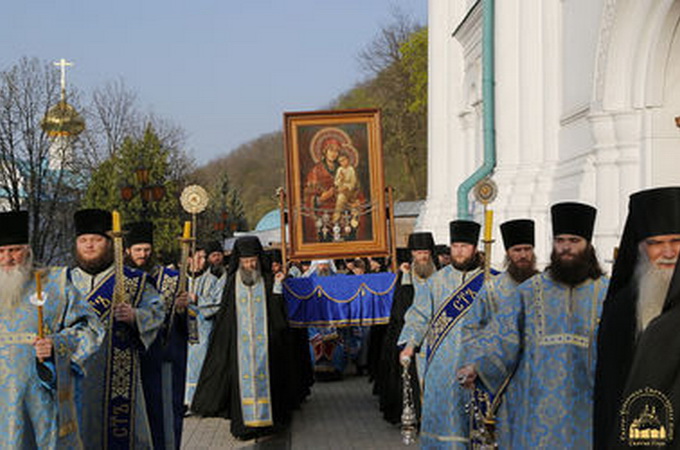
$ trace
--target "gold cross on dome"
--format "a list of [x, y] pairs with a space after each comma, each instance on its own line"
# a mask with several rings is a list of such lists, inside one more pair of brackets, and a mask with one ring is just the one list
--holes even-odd
[[69, 66], [73, 66], [73, 64], [74, 63], [66, 61], [63, 57], [57, 62], [52, 63], [56, 66], [60, 67], [61, 71], [61, 84], [62, 100], [64, 99], [66, 87], [66, 67]]

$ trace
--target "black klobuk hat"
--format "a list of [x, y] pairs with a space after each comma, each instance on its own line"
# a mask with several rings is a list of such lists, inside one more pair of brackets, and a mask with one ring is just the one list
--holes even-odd
[[632, 225], [636, 235], [635, 237], [638, 242], [646, 238], [653, 236], [672, 234], [680, 234], [680, 187], [665, 187], [646, 190], [635, 193], [630, 196], [629, 209], [629, 215], [632, 221]]
[[140, 222], [129, 223], [126, 227], [126, 232], [125, 238], [126, 248], [136, 244], [149, 244], [153, 246], [153, 236], [154, 228], [152, 222], [144, 221]]
[[506, 251], [516, 245], [535, 245], [535, 225], [533, 220], [527, 219], [517, 219], [504, 222], [500, 226], [502, 236], [504, 245]]
[[433, 236], [431, 232], [416, 232], [410, 234], [408, 240], [408, 249], [413, 251], [414, 250], [429, 250], [434, 254], [435, 245]]
[[564, 202], [553, 205], [551, 209], [553, 236], [568, 234], [579, 236], [589, 241], [592, 239], [596, 215], [596, 209], [592, 206], [576, 202]]
[[456, 220], [449, 223], [450, 232], [450, 243], [459, 242], [467, 243], [477, 245], [481, 226], [477, 222], [466, 220]]
[[109, 237], [107, 233], [112, 229], [112, 216], [110, 212], [100, 209], [84, 209], [78, 211], [74, 214], [74, 218], [76, 234], [78, 236], [85, 234], [97, 234]]
[[28, 211], [9, 211], [0, 213], [0, 246], [13, 245], [21, 245], [28, 244], [29, 240], [28, 225], [29, 220]]

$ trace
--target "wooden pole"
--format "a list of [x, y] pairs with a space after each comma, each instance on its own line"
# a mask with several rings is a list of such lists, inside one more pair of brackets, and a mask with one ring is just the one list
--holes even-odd
[[43, 298], [42, 293], [41, 272], [36, 270], [35, 272], [36, 288], [36, 295], [38, 303], [37, 309], [38, 311], [38, 335], [39, 339], [44, 339], [44, 330], [43, 309], [42, 302]]
[[397, 260], [396, 237], [396, 227], [394, 215], [393, 187], [389, 186], [387, 187], [388, 201], [388, 212], [390, 228], [390, 244], [391, 266], [392, 271], [395, 273], [397, 272]]
[[286, 227], [285, 206], [285, 191], [283, 188], [279, 188], [278, 191], [280, 215], [281, 244], [281, 251], [283, 271], [284, 275], [287, 275], [288, 270], [287, 251]]

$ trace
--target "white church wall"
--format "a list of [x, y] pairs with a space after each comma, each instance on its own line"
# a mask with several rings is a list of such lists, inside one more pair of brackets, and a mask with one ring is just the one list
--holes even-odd
[[561, 33], [561, 47], [560, 51], [562, 67], [562, 113], [563, 119], [574, 115], [583, 110], [587, 110], [591, 102], [594, 70], [596, 59], [597, 41], [603, 3], [601, 0], [565, 0], [560, 2], [561, 6], [561, 20], [559, 26]]
[[[680, 172], [676, 164], [668, 164], [668, 161], [680, 162], [680, 129], [674, 118], [680, 116], [680, 33], [677, 26], [680, 15], [680, 2], [676, 1], [667, 15], [658, 44], [659, 54], [656, 59], [666, 62], [666, 69], [663, 77], [657, 77], [657, 89], [650, 91], [650, 96], [654, 95], [654, 91], [658, 90], [662, 91], [661, 101], [658, 108], [651, 110], [651, 172], [650, 176], [652, 185], [680, 185]], [[656, 100], [653, 96], [651, 100]]]
[[[643, 188], [680, 183], [680, 171], [676, 170], [680, 149], [680, 128], [675, 127], [674, 118], [680, 115], [680, 26], [680, 0], [510, 0], [496, 2], [495, 44], [496, 48], [496, 134], [497, 164], [493, 177], [499, 188], [499, 195], [491, 206], [495, 211], [494, 238], [500, 240], [496, 225], [511, 218], [530, 217], [537, 221], [537, 250], [541, 261], [547, 261], [550, 245], [549, 205], [571, 199], [592, 204], [599, 208], [594, 240], [602, 260], [610, 260], [624, 224], [629, 194]], [[481, 136], [481, 4], [467, 1], [430, 0], [430, 81], [428, 197], [417, 225], [419, 230], [433, 230], [440, 243], [448, 239], [448, 221], [457, 218], [457, 187], [481, 165], [483, 152]], [[471, 198], [471, 209], [476, 220], [481, 220], [481, 209]], [[495, 248], [494, 261], [499, 262], [502, 255], [500, 242]]]
[[428, 94], [429, 98], [428, 123], [428, 148], [433, 150], [428, 152], [428, 189], [427, 200], [417, 224], [418, 229], [429, 230], [433, 232], [438, 243], [448, 243], [448, 222], [455, 207], [455, 186], [451, 183], [451, 179], [461, 179], [466, 169], [457, 162], [463, 152], [463, 131], [460, 118], [462, 98], [462, 81], [457, 78], [452, 81], [451, 76], [460, 77], [463, 73], [463, 49], [451, 36], [455, 26], [467, 12], [467, 6], [459, 2], [429, 1], [428, 23], [430, 40], [429, 45], [429, 79]]

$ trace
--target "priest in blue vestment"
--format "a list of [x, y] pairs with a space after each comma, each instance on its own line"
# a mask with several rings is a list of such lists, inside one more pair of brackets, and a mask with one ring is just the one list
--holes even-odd
[[[520, 284], [538, 273], [536, 266], [536, 258], [534, 253], [535, 235], [535, 225], [533, 220], [527, 219], [516, 219], [504, 222], [500, 225], [500, 229], [505, 250], [504, 266], [506, 270], [496, 275], [484, 285], [471, 309], [465, 317], [463, 324], [464, 329], [462, 342], [465, 348], [464, 360], [470, 357], [468, 353], [474, 349], [477, 341], [486, 342], [489, 333], [495, 333], [493, 327], [488, 327], [494, 316], [511, 314], [518, 305], [511, 303], [516, 299], [515, 294]], [[509, 415], [511, 411], [507, 406], [515, 403], [514, 398], [501, 396], [496, 398], [492, 406], [496, 424], [494, 433], [499, 434], [508, 433]]]
[[145, 221], [128, 224], [125, 237], [126, 249], [126, 264], [147, 274], [150, 281], [161, 295], [164, 306], [164, 322], [153, 343], [141, 356], [141, 374], [149, 422], [155, 450], [172, 449], [180, 449], [184, 413], [184, 400], [187, 352], [187, 321], [186, 308], [188, 304], [188, 294], [179, 295], [178, 289], [179, 271], [156, 264], [154, 248], [154, 223]]
[[468, 418], [465, 411], [467, 396], [457, 383], [455, 373], [461, 354], [462, 322], [483, 283], [484, 273], [477, 247], [481, 225], [475, 222], [464, 220], [457, 220], [450, 223], [451, 263], [429, 278], [426, 283], [416, 284], [413, 303], [405, 315], [405, 323], [397, 344], [406, 345], [399, 358], [413, 358], [416, 351], [423, 355], [424, 365], [417, 370], [423, 379], [423, 396], [420, 441], [422, 448], [468, 448]]
[[210, 269], [210, 265], [207, 260], [206, 244], [200, 243], [191, 258], [189, 276], [190, 290], [189, 296], [190, 310], [188, 314], [194, 315], [188, 320], [195, 320], [196, 332], [196, 339], [189, 339], [189, 346], [187, 360], [185, 398], [185, 403], [187, 407], [192, 403], [194, 394], [206, 355], [210, 337], [214, 324], [214, 320], [219, 309], [227, 275], [220, 277], [215, 276]]
[[113, 293], [116, 280], [112, 238], [108, 235], [112, 227], [112, 216], [110, 212], [99, 209], [85, 209], [76, 212], [74, 216], [76, 235], [76, 256], [77, 266], [71, 270], [70, 275], [75, 286], [85, 297], [91, 308], [97, 315], [107, 331], [102, 346], [86, 363], [87, 376], [83, 379], [82, 387], [81, 435], [86, 448], [96, 449], [119, 448], [151, 448], [152, 440], [148, 422], [140, 371], [140, 353], [148, 349], [155, 339], [164, 319], [164, 312], [162, 299], [144, 272], [124, 266], [124, 285], [127, 301], [113, 305]]
[[[0, 212], [0, 397], [2, 401], [0, 412], [0, 449], [31, 449], [82, 448], [78, 428], [75, 398], [75, 379], [87, 373], [85, 363], [101, 344], [104, 334], [104, 329], [81, 295], [68, 280], [66, 267], [38, 268], [34, 265], [29, 240], [28, 212], [24, 211]], [[39, 337], [39, 324], [38, 303], [42, 308], [43, 337]]]
[[221, 280], [223, 285], [226, 277], [225, 257], [223, 247], [221, 242], [214, 240], [206, 243], [205, 246], [206, 258], [211, 273], [216, 277]]
[[472, 388], [477, 377], [493, 396], [503, 395], [508, 410], [507, 423], [499, 429], [498, 442], [500, 448], [527, 449], [539, 448], [588, 449], [592, 444], [593, 389], [595, 372], [597, 326], [608, 282], [601, 269], [591, 242], [596, 214], [595, 208], [581, 203], [567, 202], [554, 205], [551, 209], [553, 232], [553, 247], [550, 264], [543, 273], [538, 274], [523, 283], [506, 298], [499, 296], [501, 302], [509, 306], [495, 315], [474, 344], [468, 343], [465, 364], [458, 372], [461, 383]]

